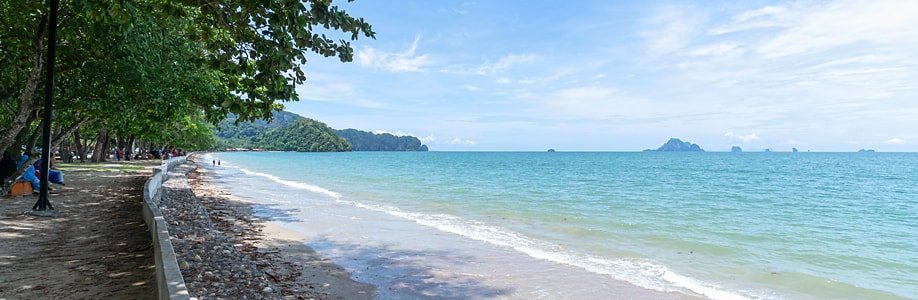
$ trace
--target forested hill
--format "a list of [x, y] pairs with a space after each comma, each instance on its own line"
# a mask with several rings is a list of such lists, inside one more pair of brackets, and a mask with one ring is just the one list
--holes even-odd
[[354, 129], [346, 129], [342, 130], [337, 130], [337, 134], [347, 140], [350, 145], [352, 150], [357, 151], [428, 151], [428, 147], [422, 144], [418, 138], [413, 136], [397, 136], [387, 133], [378, 134]]
[[239, 148], [253, 149], [257, 148], [276, 151], [336, 152], [352, 150], [346, 140], [338, 136], [333, 129], [321, 122], [303, 117], [289, 112], [280, 111], [273, 113], [273, 121], [269, 123], [263, 120], [259, 120], [252, 122], [239, 122], [237, 125], [235, 116], [231, 115], [219, 123], [214, 133], [218, 138], [218, 149]]
[[428, 151], [427, 146], [422, 144], [418, 138], [411, 136], [395, 136], [391, 134], [376, 134], [355, 129], [335, 130], [321, 122], [300, 116], [296, 114], [284, 111], [277, 111], [272, 114], [273, 119], [270, 123], [264, 120], [236, 123], [236, 116], [230, 115], [215, 128], [215, 134], [218, 139], [217, 149], [225, 150], [231, 148], [260, 149], [279, 151], [304, 151], [315, 152], [352, 151]]

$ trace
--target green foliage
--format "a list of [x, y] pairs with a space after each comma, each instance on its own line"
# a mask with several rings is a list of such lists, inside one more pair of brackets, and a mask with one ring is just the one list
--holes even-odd
[[348, 141], [354, 151], [428, 151], [427, 146], [422, 144], [418, 138], [411, 136], [397, 136], [387, 133], [378, 134], [352, 129], [346, 129], [342, 130], [338, 130], [337, 134]]
[[323, 123], [310, 119], [301, 119], [292, 124], [286, 126], [270, 129], [260, 138], [258, 143], [268, 150], [290, 151], [313, 152], [332, 152], [351, 151], [350, 147], [344, 139], [336, 135], [334, 131]]
[[252, 149], [257, 148], [268, 150], [281, 151], [327, 152], [350, 151], [350, 147], [345, 140], [336, 135], [334, 130], [329, 128], [326, 124], [291, 113], [282, 111], [277, 111], [272, 116], [273, 122], [267, 122], [263, 120], [249, 121], [241, 121], [233, 114], [218, 124], [215, 136], [220, 139], [217, 149], [240, 148]]
[[[282, 108], [283, 102], [298, 100], [294, 87], [305, 82], [304, 69], [308, 55], [336, 57], [343, 62], [352, 61], [353, 51], [349, 41], [364, 37], [375, 38], [371, 26], [361, 18], [354, 18], [327, 0], [282, 0], [268, 1], [246, 0], [158, 0], [121, 1], [73, 0], [61, 2], [58, 32], [57, 69], [55, 97], [55, 126], [81, 126], [80, 133], [89, 134], [105, 127], [114, 135], [190, 149], [208, 148], [215, 144], [211, 127], [232, 112], [240, 121], [271, 117], [271, 112]], [[41, 92], [33, 93], [44, 79], [34, 71], [42, 68], [49, 11], [44, 1], [7, 0], [0, 3], [0, 128], [11, 128], [17, 116], [40, 115]], [[343, 149], [332, 138], [327, 141], [318, 138], [322, 149]], [[28, 136], [20, 131], [3, 129], [2, 136]], [[37, 121], [32, 120], [22, 130], [36, 129]], [[14, 143], [3, 141], [0, 150]]]

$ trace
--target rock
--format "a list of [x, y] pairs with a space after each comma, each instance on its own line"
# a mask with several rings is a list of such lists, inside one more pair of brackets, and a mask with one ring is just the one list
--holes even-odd
[[262, 291], [262, 292], [267, 293], [272, 293], [273, 291], [274, 290], [270, 287], [265, 287]]
[[672, 138], [660, 147], [655, 150], [651, 149], [643, 150], [646, 152], [705, 152], [702, 148], [696, 144], [688, 142], [684, 142], [677, 138]]
[[733, 146], [731, 150], [732, 153], [740, 153], [742, 152], [742, 148], [738, 146]]
[[798, 151], [798, 149], [796, 148], [792, 148], [792, 152], [795, 153], [799, 152]]

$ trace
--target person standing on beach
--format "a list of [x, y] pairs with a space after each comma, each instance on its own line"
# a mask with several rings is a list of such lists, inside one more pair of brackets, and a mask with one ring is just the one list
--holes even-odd
[[212, 163], [214, 165], [216, 165], [216, 160], [213, 160]]

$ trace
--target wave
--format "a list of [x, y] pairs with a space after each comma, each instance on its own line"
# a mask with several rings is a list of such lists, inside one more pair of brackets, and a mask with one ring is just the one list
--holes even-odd
[[749, 295], [741, 291], [730, 291], [713, 284], [678, 274], [659, 264], [649, 260], [626, 258], [613, 259], [578, 253], [566, 250], [562, 247], [548, 242], [535, 240], [518, 233], [489, 225], [479, 221], [469, 220], [446, 214], [429, 214], [406, 212], [394, 207], [371, 205], [353, 201], [343, 200], [341, 194], [318, 186], [302, 182], [286, 180], [274, 175], [252, 171], [244, 168], [235, 167], [245, 174], [263, 177], [286, 186], [326, 195], [339, 203], [388, 214], [393, 216], [412, 221], [418, 224], [498, 246], [511, 248], [534, 258], [577, 267], [593, 273], [607, 275], [615, 279], [628, 282], [640, 287], [663, 292], [683, 292], [688, 291], [711, 299], [728, 300], [763, 298], [762, 296]]
[[341, 198], [341, 194], [321, 187], [301, 182], [295, 181], [286, 180], [278, 177], [274, 175], [263, 173], [251, 171], [245, 168], [235, 167], [245, 174], [263, 177], [271, 180], [280, 184], [299, 189], [301, 189], [316, 193], [323, 194], [337, 200]]
[[745, 295], [738, 291], [726, 291], [715, 285], [675, 273], [664, 266], [645, 259], [611, 259], [576, 253], [564, 250], [563, 247], [542, 241], [534, 240], [518, 233], [491, 226], [479, 221], [467, 220], [447, 214], [426, 214], [405, 212], [393, 207], [370, 205], [352, 201], [336, 199], [336, 201], [362, 208], [380, 212], [413, 221], [419, 224], [472, 239], [499, 246], [512, 248], [531, 257], [577, 267], [594, 273], [607, 275], [615, 279], [625, 281], [640, 287], [663, 292], [685, 292], [681, 288], [706, 297], [719, 300], [752, 299], [752, 295]]

